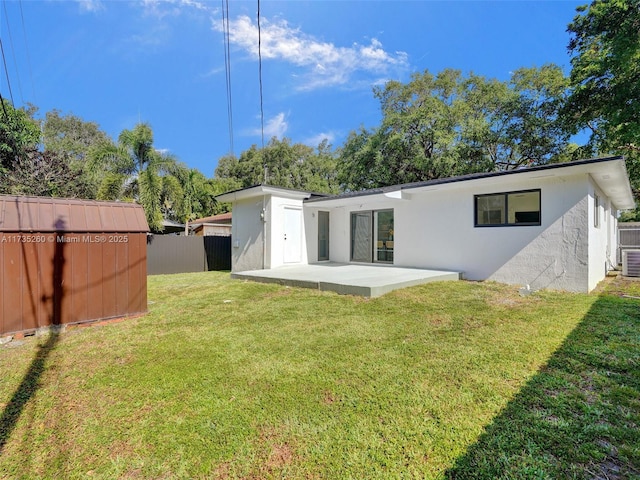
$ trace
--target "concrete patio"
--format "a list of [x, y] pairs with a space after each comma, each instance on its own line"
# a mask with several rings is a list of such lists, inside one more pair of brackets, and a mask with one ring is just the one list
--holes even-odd
[[376, 297], [397, 289], [437, 281], [451, 281], [460, 279], [460, 273], [456, 272], [413, 268], [404, 268], [387, 265], [372, 265], [329, 263], [302, 265], [290, 265], [264, 270], [255, 270], [232, 273], [231, 278], [267, 283], [275, 283], [283, 285], [331, 291], [341, 294], [348, 294], [369, 297]]

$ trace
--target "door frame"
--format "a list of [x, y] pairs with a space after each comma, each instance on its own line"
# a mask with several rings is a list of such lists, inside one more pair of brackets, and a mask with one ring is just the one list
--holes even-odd
[[[317, 223], [318, 227], [318, 244], [317, 261], [329, 261], [330, 257], [330, 211], [318, 211]], [[326, 242], [326, 256], [321, 256], [321, 231], [326, 224], [326, 230], [325, 234]], [[326, 223], [322, 222], [321, 224], [321, 217], [326, 218]]]
[[[283, 248], [282, 255], [283, 253], [282, 261], [286, 264], [301, 263], [302, 259], [302, 209], [298, 207], [288, 206], [283, 206]], [[297, 236], [298, 244], [296, 248], [298, 253], [294, 260], [289, 256], [291, 253], [291, 249], [287, 247], [292, 246], [292, 239], [287, 239], [287, 234], [291, 235], [290, 226], [287, 221], [288, 217], [288, 211], [296, 212], [296, 216], [297, 232], [293, 232]]]

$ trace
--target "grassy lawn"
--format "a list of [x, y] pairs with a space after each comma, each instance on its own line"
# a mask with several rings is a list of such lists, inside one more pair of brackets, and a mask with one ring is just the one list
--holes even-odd
[[640, 296], [640, 283], [610, 282], [601, 293], [588, 295], [544, 292], [520, 298], [515, 288], [491, 283], [449, 282], [413, 287], [372, 299], [230, 280], [227, 273], [207, 273], [149, 277], [150, 315], [109, 325], [70, 329], [58, 336], [26, 339], [22, 345], [0, 348], [0, 478], [328, 478], [332, 479], [415, 478], [640, 478], [640, 300], [620, 295]]

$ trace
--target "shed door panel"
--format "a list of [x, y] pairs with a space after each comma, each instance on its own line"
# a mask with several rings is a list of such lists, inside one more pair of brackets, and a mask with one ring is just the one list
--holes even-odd
[[70, 250], [73, 270], [72, 283], [69, 287], [72, 291], [66, 291], [64, 295], [70, 295], [72, 299], [72, 304], [68, 322], [79, 322], [88, 319], [88, 308], [89, 300], [88, 295], [89, 249], [90, 245], [84, 241], [73, 245], [73, 249]]
[[9, 242], [4, 244], [4, 293], [3, 309], [4, 317], [4, 326], [5, 332], [10, 332], [23, 330], [22, 317], [22, 277], [23, 273], [21, 244], [14, 242]]

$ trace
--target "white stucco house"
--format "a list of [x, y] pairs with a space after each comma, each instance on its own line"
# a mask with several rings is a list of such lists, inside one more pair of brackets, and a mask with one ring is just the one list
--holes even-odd
[[614, 265], [617, 242], [617, 215], [619, 210], [633, 208], [634, 201], [623, 157], [607, 157], [507, 171], [475, 174], [328, 196], [264, 185], [260, 185], [223, 194], [216, 199], [233, 203], [232, 245], [232, 272], [267, 269], [289, 264], [313, 264], [323, 262], [357, 263], [458, 271], [468, 280], [491, 280], [538, 289], [545, 288], [584, 292], [591, 291]]

